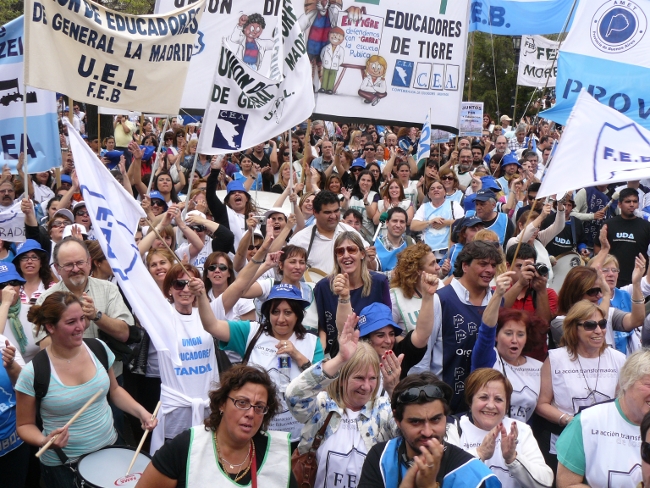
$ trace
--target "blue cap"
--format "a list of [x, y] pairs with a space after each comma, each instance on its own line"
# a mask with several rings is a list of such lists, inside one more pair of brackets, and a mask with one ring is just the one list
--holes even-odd
[[114, 151], [109, 151], [105, 153], [103, 157], [107, 159], [111, 165], [116, 165], [120, 162], [120, 158], [124, 153], [124, 151], [112, 150]]
[[505, 167], [507, 165], [511, 164], [515, 164], [519, 167], [521, 167], [521, 165], [516, 157], [512, 153], [508, 154], [507, 154], [502, 158], [501, 163], [501, 167]]
[[71, 185], [72, 185], [72, 180], [70, 176], [66, 174], [61, 174], [60, 179], [62, 183], [67, 183]]
[[403, 330], [400, 326], [395, 323], [392, 317], [392, 309], [383, 303], [372, 303], [361, 310], [359, 317], [358, 324], [360, 331], [360, 337], [364, 337], [388, 325], [393, 326], [397, 335], [401, 334]]
[[243, 183], [242, 180], [234, 180], [227, 184], [227, 196], [231, 193], [237, 191], [238, 191], [245, 193], [250, 199], [250, 196]]
[[307, 307], [311, 303], [304, 298], [302, 293], [300, 289], [295, 286], [288, 284], [282, 283], [277, 285], [273, 286], [265, 302], [276, 299], [293, 300], [301, 302], [303, 308]]
[[149, 197], [151, 200], [156, 199], [157, 199], [162, 201], [164, 205], [164, 210], [166, 211], [168, 207], [165, 199], [161, 193], [158, 191], [154, 190], [149, 193]]
[[12, 263], [6, 262], [0, 262], [0, 283], [6, 283], [14, 280], [22, 282], [20, 283], [24, 283], [27, 281], [16, 272], [16, 267]]
[[87, 140], [88, 138], [89, 137], [85, 134], [82, 134], [82, 139]]
[[472, 211], [472, 213], [475, 209], [475, 204], [476, 194], [471, 194], [466, 196], [463, 200], [462, 204], [464, 209], [466, 213]]
[[46, 253], [45, 249], [42, 249], [38, 241], [32, 239], [28, 239], [24, 242], [19, 244], [16, 249], [16, 253], [13, 261], [14, 263], [18, 260], [20, 256], [28, 252], [33, 251], [40, 251]]
[[494, 177], [490, 175], [487, 175], [480, 178], [482, 183], [482, 189], [491, 189], [497, 191], [502, 191], [502, 189], [498, 182]]
[[480, 189], [476, 194], [475, 200], [478, 201], [484, 202], [490, 200], [488, 199], [492, 199], [496, 200], [497, 199], [496, 195], [492, 190], [488, 189], [484, 190], [485, 189]]
[[478, 217], [474, 215], [468, 217], [464, 217], [462, 224], [460, 226], [461, 230], [463, 228], [472, 227], [479, 224], [484, 225], [484, 222]]
[[151, 158], [157, 147], [153, 146], [142, 146], [141, 144], [140, 148], [143, 152], [142, 161], [149, 161]]
[[365, 168], [366, 166], [366, 161], [362, 158], [356, 158], [353, 162], [350, 167], [350, 169], [354, 167], [358, 167]]

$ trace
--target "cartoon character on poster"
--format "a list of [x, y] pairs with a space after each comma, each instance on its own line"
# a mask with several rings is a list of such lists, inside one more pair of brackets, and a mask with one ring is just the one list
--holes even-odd
[[366, 60], [365, 76], [359, 89], [358, 94], [364, 101], [367, 104], [377, 105], [381, 99], [387, 97], [387, 86], [385, 76], [387, 69], [387, 63], [385, 59], [378, 55], [373, 55]]
[[[334, 27], [339, 27], [338, 22], [338, 17], [343, 8], [341, 0], [306, 0], [304, 8], [305, 13], [300, 19], [300, 26], [304, 33], [307, 39], [307, 51], [312, 67], [314, 78], [317, 74], [319, 80], [322, 79], [323, 62], [321, 56], [324, 48], [330, 43], [329, 36], [330, 30]], [[362, 10], [358, 7], [349, 7], [346, 11], [352, 23], [361, 19]]]
[[333, 94], [333, 92], [339, 68], [342, 64], [344, 60], [345, 50], [343, 46], [345, 35], [344, 31], [338, 27], [333, 27], [329, 33], [329, 44], [325, 45], [322, 50], [320, 55], [322, 63], [322, 76], [321, 87], [318, 91], [321, 93]]
[[238, 24], [235, 28], [229, 40], [237, 45], [236, 56], [255, 71], [259, 70], [262, 63], [265, 52], [273, 48], [273, 39], [259, 39], [266, 26], [265, 18], [260, 14], [254, 13], [249, 16], [244, 14], [240, 16]]

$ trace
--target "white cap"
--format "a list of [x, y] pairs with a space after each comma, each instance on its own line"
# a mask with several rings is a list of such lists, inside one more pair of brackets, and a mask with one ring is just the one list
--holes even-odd
[[83, 234], [81, 235], [87, 235], [86, 227], [80, 224], [73, 224], [65, 227], [62, 236], [63, 240], [64, 238], [72, 236], [72, 228], [75, 227]]
[[284, 208], [280, 207], [272, 207], [264, 213], [264, 217], [268, 219], [272, 214], [279, 213], [283, 214], [285, 217], [285, 219], [288, 219], [289, 214], [288, 213]]
[[204, 219], [206, 219], [207, 218], [205, 214], [202, 212], [198, 210], [193, 210], [188, 212], [187, 211], [186, 218], [192, 216], [198, 216]]

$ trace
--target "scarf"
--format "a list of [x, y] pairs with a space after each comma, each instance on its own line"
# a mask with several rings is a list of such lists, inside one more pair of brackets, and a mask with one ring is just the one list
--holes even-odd
[[16, 303], [9, 308], [8, 317], [10, 327], [14, 337], [17, 342], [20, 349], [21, 354], [25, 354], [26, 347], [28, 344], [28, 340], [25, 334], [24, 328], [19, 318], [19, 316], [21, 309], [21, 302], [19, 299]]

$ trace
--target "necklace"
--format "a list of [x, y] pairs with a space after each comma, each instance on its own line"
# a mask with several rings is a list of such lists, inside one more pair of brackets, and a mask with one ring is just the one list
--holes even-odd
[[81, 347], [79, 350], [76, 355], [69, 359], [61, 358], [55, 355], [51, 346], [50, 347], [50, 354], [57, 359], [62, 360], [60, 361], [65, 361], [69, 364], [73, 360], [81, 353]]
[[244, 471], [240, 470], [235, 475], [234, 481], [236, 482], [242, 479], [248, 472], [251, 468], [252, 463], [255, 456], [255, 446], [251, 438], [249, 449], [245, 459], [241, 463], [237, 464], [232, 464], [229, 462], [221, 455], [215, 431], [213, 435], [217, 452], [218, 459], [224, 471], [229, 474], [226, 468], [226, 463], [232, 471], [236, 467], [242, 466], [248, 459], [249, 461], [248, 465]]
[[600, 366], [600, 362], [602, 354], [598, 356], [598, 361], [596, 381], [594, 389], [590, 388], [585, 375], [582, 367], [581, 364], [579, 355], [576, 353], [580, 369], [582, 375], [586, 385], [586, 389], [589, 391], [590, 395], [594, 394], [594, 402], [595, 400], [595, 391], [597, 391], [598, 382], [599, 378]]

